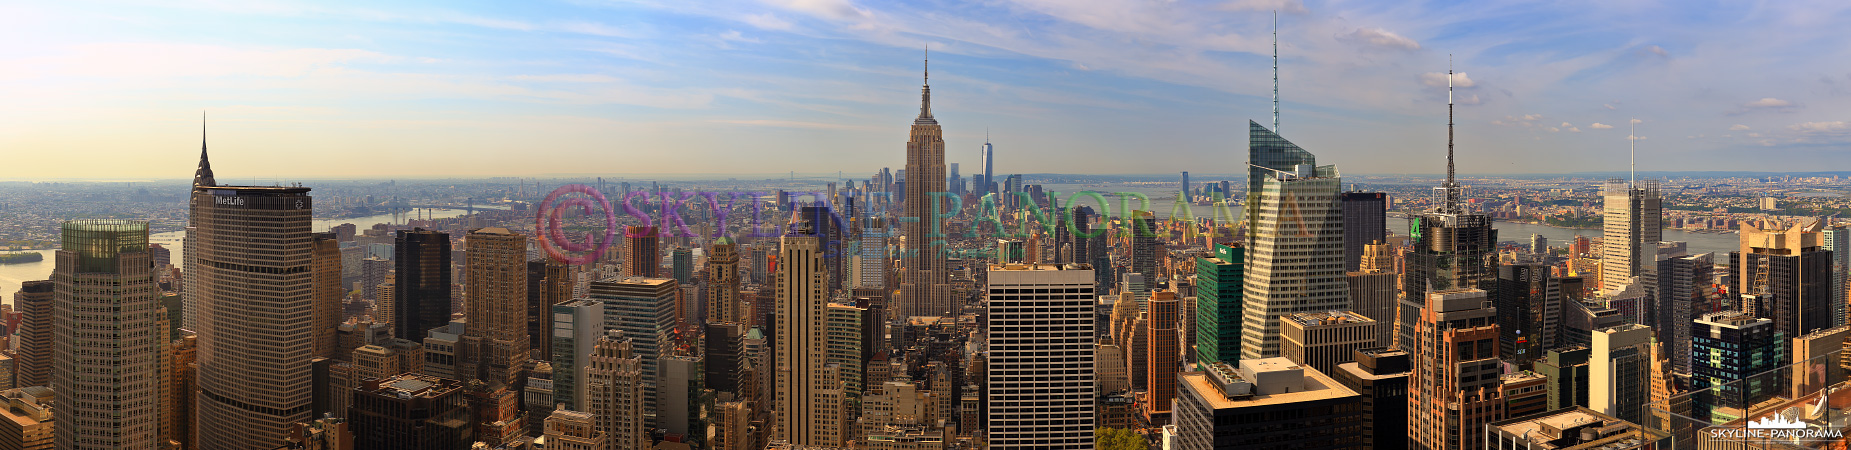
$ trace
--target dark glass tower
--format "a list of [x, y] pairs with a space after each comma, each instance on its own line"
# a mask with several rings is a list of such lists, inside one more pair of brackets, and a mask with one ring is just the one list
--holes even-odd
[[394, 332], [398, 338], [421, 342], [429, 329], [448, 325], [451, 314], [452, 273], [450, 240], [447, 233], [420, 229], [398, 231], [395, 241], [395, 284], [393, 316]]
[[1543, 358], [1546, 350], [1556, 348], [1562, 313], [1562, 299], [1560, 282], [1552, 276], [1551, 267], [1542, 263], [1499, 266], [1493, 292], [1499, 328], [1499, 352], [1501, 359], [1524, 365]]
[[1364, 246], [1373, 243], [1386, 241], [1386, 226], [1387, 194], [1380, 192], [1346, 192], [1341, 195], [1344, 227], [1344, 263], [1346, 272], [1358, 271]]

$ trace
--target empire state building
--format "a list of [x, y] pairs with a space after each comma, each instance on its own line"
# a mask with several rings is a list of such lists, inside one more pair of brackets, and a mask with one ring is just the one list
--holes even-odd
[[[934, 193], [946, 192], [945, 145], [941, 128], [931, 114], [928, 64], [919, 115], [912, 124], [907, 149], [906, 171], [907, 179], [904, 188], [904, 217], [900, 218], [904, 240], [902, 260], [900, 311], [907, 316], [946, 316], [954, 313], [943, 252], [946, 247], [944, 236], [930, 236], [934, 231]], [[956, 205], [940, 199], [947, 205], [939, 207], [947, 209]]]

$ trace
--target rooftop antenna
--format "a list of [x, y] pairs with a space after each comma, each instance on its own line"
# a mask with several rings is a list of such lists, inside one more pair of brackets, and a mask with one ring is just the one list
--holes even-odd
[[1454, 72], [1452, 66], [1452, 55], [1449, 54], [1448, 87], [1448, 131], [1447, 164], [1447, 177], [1444, 187], [1446, 191], [1446, 212], [1453, 213], [1459, 213], [1460, 194], [1455, 176], [1454, 147], [1454, 105], [1453, 86]]
[[1634, 154], [1636, 143], [1636, 138], [1634, 134], [1635, 125], [1638, 119], [1629, 119], [1629, 187], [1636, 187], [1636, 159]]
[[1273, 132], [1279, 135], [1279, 88], [1278, 65], [1278, 15], [1276, 9], [1273, 15], [1273, 92], [1272, 100], [1273, 105]]

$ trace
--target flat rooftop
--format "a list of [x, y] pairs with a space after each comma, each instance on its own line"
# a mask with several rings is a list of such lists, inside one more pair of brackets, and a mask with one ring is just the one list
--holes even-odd
[[1357, 392], [1342, 385], [1328, 376], [1308, 366], [1294, 365], [1303, 372], [1305, 390], [1278, 394], [1256, 394], [1242, 398], [1234, 399], [1227, 398], [1206, 372], [1189, 372], [1181, 375], [1179, 380], [1186, 388], [1193, 389], [1207, 399], [1210, 408], [1216, 410], [1234, 408], [1276, 405], [1358, 396]]

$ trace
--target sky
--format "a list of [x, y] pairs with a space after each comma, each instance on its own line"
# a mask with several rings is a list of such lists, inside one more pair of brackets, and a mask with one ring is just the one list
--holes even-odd
[[116, 2], [0, 2], [0, 179], [188, 178], [196, 162], [202, 113], [206, 118], [214, 168], [222, 179], [394, 178], [663, 173], [757, 174], [842, 172], [857, 177], [903, 165], [908, 126], [917, 114], [927, 48], [935, 116], [944, 128], [948, 160], [972, 174], [986, 138], [995, 144], [997, 173], [1242, 173], [1248, 120], [1271, 123], [1273, 13], [1277, 10], [1281, 134], [1349, 174], [1437, 173], [1445, 167], [1448, 64], [1455, 69], [1458, 166], [1463, 174], [1625, 171], [1631, 125], [1640, 171], [1843, 171], [1851, 162], [1851, 2], [1664, 0], [1537, 1], [1089, 0], [866, 1], [860, 0], [397, 2], [164, 0]]

